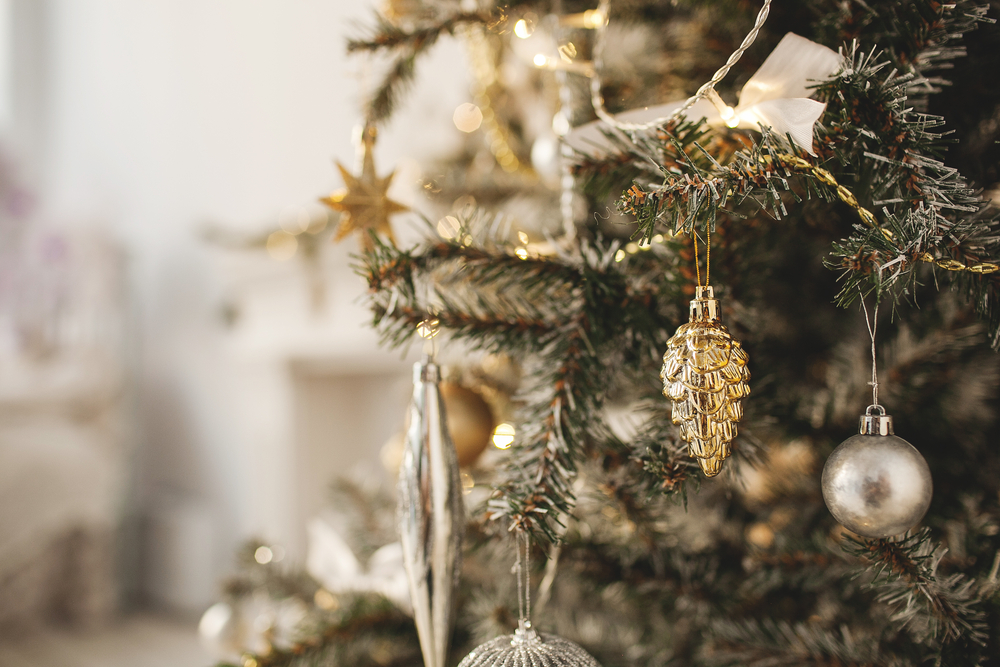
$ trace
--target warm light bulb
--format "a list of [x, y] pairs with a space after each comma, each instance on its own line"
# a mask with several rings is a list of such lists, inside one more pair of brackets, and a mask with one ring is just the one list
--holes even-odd
[[539, 53], [534, 56], [533, 62], [536, 67], [545, 67], [549, 59], [543, 54]]
[[417, 331], [419, 336], [425, 339], [429, 339], [435, 337], [439, 331], [439, 320], [435, 318], [433, 319], [426, 319], [417, 324]]
[[293, 257], [297, 253], [298, 241], [294, 235], [282, 230], [274, 232], [268, 236], [266, 247], [267, 251], [272, 258], [280, 261], [284, 261]]
[[520, 19], [515, 23], [514, 32], [516, 36], [522, 39], [527, 39], [533, 32], [529, 26], [525, 19]]
[[259, 564], [267, 564], [271, 562], [273, 558], [273, 552], [268, 546], [260, 546], [255, 550], [254, 557]]
[[614, 258], [616, 262], [620, 262], [625, 258], [626, 254], [624, 250], [620, 249], [616, 251], [615, 258]]
[[481, 109], [474, 104], [468, 103], [463, 103], [456, 108], [453, 115], [453, 121], [456, 127], [462, 132], [471, 133], [478, 129], [481, 125], [483, 121], [483, 114]]
[[527, 260], [528, 254], [527, 249], [522, 247], [518, 247], [515, 251], [516, 256], [523, 260]]
[[467, 472], [463, 471], [460, 474], [461, 485], [463, 489], [463, 493], [467, 495], [473, 489], [475, 485], [475, 481], [472, 475]]
[[500, 449], [508, 449], [512, 444], [515, 438], [515, 429], [510, 423], [501, 423], [496, 428], [492, 439], [494, 446]]
[[596, 29], [606, 24], [606, 18], [601, 10], [586, 10], [583, 14], [583, 23], [585, 28], [592, 29]]
[[455, 238], [461, 232], [461, 225], [458, 219], [453, 216], [447, 216], [438, 221], [436, 228], [438, 233], [443, 239], [450, 240]]
[[339, 608], [339, 601], [331, 592], [323, 588], [319, 588], [314, 595], [314, 601], [317, 607], [326, 611], [332, 611]]

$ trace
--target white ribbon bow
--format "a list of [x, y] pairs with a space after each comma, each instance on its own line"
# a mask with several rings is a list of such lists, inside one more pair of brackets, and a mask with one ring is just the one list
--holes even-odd
[[413, 614], [409, 591], [409, 586], [403, 563], [402, 547], [398, 541], [379, 548], [370, 558], [366, 568], [362, 567], [349, 545], [329, 523], [319, 518], [313, 518], [307, 526], [309, 540], [306, 571], [332, 593], [359, 592], [374, 592], [382, 594], [406, 613]]
[[[760, 125], [769, 126], [774, 133], [782, 138], [789, 136], [796, 145], [814, 155], [812, 144], [814, 125], [825, 109], [825, 104], [809, 98], [809, 85], [828, 78], [839, 70], [844, 60], [835, 51], [793, 33], [787, 33], [753, 76], [745, 84], [739, 96], [739, 105], [725, 116], [707, 99], [701, 99], [684, 113], [689, 118], [705, 117], [711, 125], [758, 129]], [[565, 139], [572, 147], [586, 153], [610, 147], [600, 130], [608, 126], [599, 120], [573, 129]], [[632, 123], [645, 123], [661, 117], [667, 117], [684, 103], [675, 102], [662, 105], [627, 111], [615, 117], [619, 120]]]

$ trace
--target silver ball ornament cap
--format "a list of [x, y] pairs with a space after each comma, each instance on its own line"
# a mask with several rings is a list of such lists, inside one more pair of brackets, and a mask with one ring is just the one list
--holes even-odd
[[[891, 417], [879, 406], [871, 406], [861, 418], [860, 433], [846, 440], [834, 450], [825, 464], [822, 476], [822, 493], [829, 510], [836, 520], [851, 531], [868, 538], [885, 538], [906, 532], [921, 520], [929, 507], [932, 495], [932, 482], [929, 467], [919, 451], [906, 441], [893, 434]], [[873, 408], [880, 410], [880, 414], [872, 415]]]
[[530, 626], [530, 622], [522, 621], [514, 635], [500, 636], [477, 647], [460, 662], [458, 667], [601, 667], [599, 663], [579, 645], [556, 636], [535, 632]]

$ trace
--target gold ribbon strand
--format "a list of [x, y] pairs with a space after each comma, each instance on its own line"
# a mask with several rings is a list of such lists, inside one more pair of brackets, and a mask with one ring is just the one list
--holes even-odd
[[[855, 210], [862, 221], [870, 227], [877, 229], [888, 239], [892, 240], [892, 233], [880, 227], [877, 222], [875, 215], [860, 204], [854, 194], [846, 187], [838, 183], [833, 175], [829, 171], [815, 165], [797, 156], [789, 154], [776, 154], [777, 160], [790, 169], [811, 174], [819, 181], [833, 188], [836, 192], [840, 200]], [[1000, 266], [994, 263], [986, 262], [969, 265], [957, 260], [936, 258], [927, 251], [915, 258], [919, 261], [933, 264], [938, 267], [950, 271], [966, 271], [976, 274], [990, 274], [1000, 271]], [[773, 159], [769, 156], [763, 157], [764, 163], [772, 163]]]

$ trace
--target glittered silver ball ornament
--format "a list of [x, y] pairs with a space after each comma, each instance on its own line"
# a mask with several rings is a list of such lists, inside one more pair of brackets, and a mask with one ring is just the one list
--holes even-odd
[[459, 667], [599, 667], [599, 663], [580, 646], [572, 642], [552, 635], [536, 633], [528, 621], [522, 621], [513, 635], [504, 635], [491, 640], [477, 647], [459, 663]]
[[[880, 405], [870, 406], [860, 421], [860, 433], [846, 440], [834, 450], [825, 464], [822, 476], [822, 493], [829, 511], [840, 524], [859, 535], [870, 538], [884, 538], [906, 532], [923, 518], [931, 502], [932, 482], [929, 467], [919, 451], [906, 441], [893, 434], [892, 419]], [[881, 414], [872, 414], [876, 409]]]
[[513, 635], [500, 636], [484, 643], [472, 651], [460, 662], [458, 667], [602, 667], [593, 657], [577, 644], [553, 635], [537, 633], [532, 627], [530, 619], [531, 602], [530, 587], [530, 536], [519, 528], [515, 534], [517, 542], [517, 561], [512, 571], [517, 576], [519, 612], [518, 626]]

